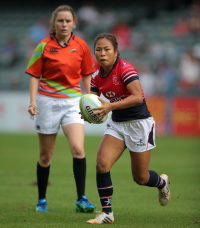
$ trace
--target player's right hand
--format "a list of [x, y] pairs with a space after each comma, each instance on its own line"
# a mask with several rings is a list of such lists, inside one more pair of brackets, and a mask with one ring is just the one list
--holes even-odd
[[81, 119], [82, 119], [87, 122], [91, 124], [91, 122], [90, 122], [83, 116], [81, 112], [78, 113], [81, 115]]
[[28, 112], [32, 115], [38, 115], [39, 113], [36, 105], [30, 105], [28, 108]]

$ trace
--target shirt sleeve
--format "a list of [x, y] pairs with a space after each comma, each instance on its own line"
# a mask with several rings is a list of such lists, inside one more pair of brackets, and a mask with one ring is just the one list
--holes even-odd
[[99, 92], [98, 86], [97, 75], [99, 74], [99, 70], [98, 70], [92, 74], [92, 77], [90, 85], [91, 88], [89, 89], [93, 92]]
[[84, 75], [88, 75], [93, 73], [97, 70], [96, 69], [92, 56], [92, 55], [89, 48], [87, 44], [85, 43], [84, 47], [84, 51], [83, 58], [81, 66], [81, 73], [84, 77]]
[[131, 82], [137, 79], [138, 81], [139, 79], [139, 78], [137, 70], [130, 64], [131, 65], [127, 64], [126, 66], [121, 68], [121, 75], [122, 81], [123, 81], [125, 85], [127, 85]]
[[30, 60], [26, 70], [26, 73], [38, 78], [40, 78], [41, 74], [42, 74], [43, 64], [43, 57], [44, 49], [46, 45], [46, 43], [42, 42], [40, 43], [39, 43], [34, 52]]

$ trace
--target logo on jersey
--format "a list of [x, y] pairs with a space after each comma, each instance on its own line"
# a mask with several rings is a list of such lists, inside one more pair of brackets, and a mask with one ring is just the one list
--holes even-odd
[[117, 97], [111, 98], [110, 100], [111, 104], [113, 102], [115, 102], [123, 100], [123, 98], [126, 96], [123, 95], [119, 97]]
[[74, 48], [69, 51], [71, 52], [77, 52], [79, 51], [75, 48]]
[[119, 85], [120, 83], [119, 79], [118, 79], [117, 75], [112, 75], [113, 84], [115, 85]]
[[92, 78], [94, 78], [99, 74], [99, 70], [98, 70], [92, 74]]
[[50, 51], [51, 54], [55, 54], [58, 53], [57, 49], [55, 48], [51, 48]]
[[122, 67], [126, 65], [126, 63], [124, 62], [122, 62]]
[[111, 98], [115, 96], [115, 93], [111, 91], [110, 91], [106, 93], [106, 97]]

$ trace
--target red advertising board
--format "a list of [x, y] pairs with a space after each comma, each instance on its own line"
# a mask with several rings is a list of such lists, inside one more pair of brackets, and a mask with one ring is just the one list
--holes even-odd
[[177, 136], [181, 135], [190, 136], [200, 136], [200, 97], [178, 97], [168, 98], [164, 96], [155, 96], [146, 98], [147, 102], [148, 108], [156, 121], [156, 131], [157, 135], [164, 135], [169, 134]]
[[156, 134], [161, 135], [167, 134], [166, 133], [166, 123], [167, 119], [165, 117], [166, 110], [166, 106], [167, 102], [166, 101], [166, 97], [158, 96], [152, 96], [154, 97], [150, 97], [146, 98], [148, 108], [151, 113], [151, 114], [154, 118], [156, 122]]
[[175, 135], [185, 135], [190, 136], [188, 135], [195, 136], [200, 135], [200, 98], [196, 97], [175, 97], [173, 103], [172, 127], [172, 134]]

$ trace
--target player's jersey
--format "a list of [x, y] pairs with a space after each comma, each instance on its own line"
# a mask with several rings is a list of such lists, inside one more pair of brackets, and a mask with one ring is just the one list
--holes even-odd
[[25, 72], [35, 77], [40, 78], [40, 80], [38, 92], [44, 95], [56, 97], [74, 97], [81, 96], [82, 94], [80, 83], [82, 76], [87, 75], [94, 73], [96, 69], [92, 57], [90, 50], [87, 44], [81, 38], [77, 37], [72, 33], [71, 37], [66, 47], [62, 47], [54, 36], [51, 36], [47, 38], [42, 40], [36, 48]]
[[[138, 72], [136, 70], [131, 64], [126, 61], [122, 59], [118, 58], [115, 63], [110, 73], [106, 77], [102, 77], [101, 74], [102, 68], [98, 65], [97, 70], [92, 76], [91, 85], [91, 92], [98, 92], [108, 99], [111, 103], [122, 100], [131, 95], [126, 86], [131, 82], [135, 80], [139, 80]], [[143, 99], [143, 103], [124, 109], [112, 110], [112, 117], [113, 121], [119, 122], [132, 120], [137, 119], [143, 119], [147, 118], [151, 116], [148, 110], [145, 99], [143, 90], [141, 87]]]

